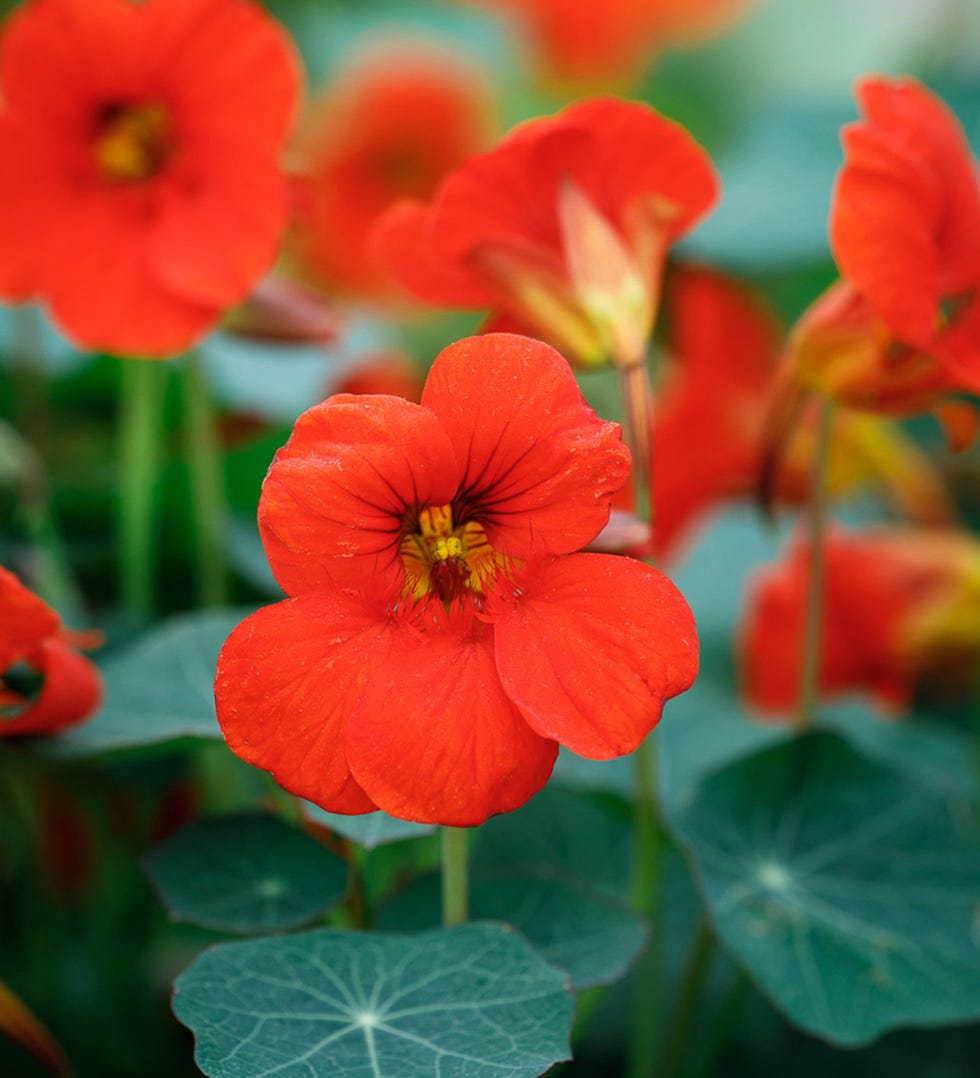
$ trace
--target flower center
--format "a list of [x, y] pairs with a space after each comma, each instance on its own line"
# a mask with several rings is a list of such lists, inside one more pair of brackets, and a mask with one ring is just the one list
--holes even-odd
[[475, 521], [469, 521], [454, 528], [451, 505], [425, 507], [419, 512], [417, 529], [404, 536], [401, 542], [400, 552], [406, 575], [404, 594], [418, 600], [433, 592], [446, 603], [462, 597], [469, 592], [481, 597], [487, 585], [509, 561], [491, 547], [483, 527]]
[[112, 104], [105, 107], [100, 115], [94, 150], [97, 165], [105, 177], [114, 182], [133, 182], [146, 179], [158, 173], [167, 162], [173, 149], [173, 130], [168, 110], [162, 104], [149, 103], [137, 105]]

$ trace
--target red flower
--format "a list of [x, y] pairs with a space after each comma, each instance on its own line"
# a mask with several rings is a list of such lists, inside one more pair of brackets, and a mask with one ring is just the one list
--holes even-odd
[[443, 182], [430, 205], [404, 200], [383, 217], [376, 234], [379, 251], [397, 277], [419, 298], [432, 304], [492, 309], [508, 325], [553, 343], [571, 360], [589, 364], [616, 360], [629, 366], [642, 358], [655, 318], [666, 250], [710, 209], [718, 195], [718, 182], [706, 152], [683, 129], [644, 104], [601, 98], [574, 105], [553, 117], [533, 120], [518, 127], [491, 152], [472, 157]]
[[860, 81], [856, 92], [866, 117], [843, 131], [845, 163], [839, 176], [830, 221], [831, 245], [844, 278], [814, 304], [798, 325], [791, 340], [792, 376], [784, 396], [801, 388], [816, 391], [847, 405], [901, 416], [936, 409], [955, 446], [973, 440], [979, 424], [965, 416], [962, 405], [949, 405], [947, 397], [957, 391], [980, 392], [980, 186], [976, 165], [956, 118], [939, 99], [913, 80], [870, 77]]
[[[782, 337], [775, 315], [756, 293], [725, 274], [705, 267], [684, 266], [674, 270], [667, 294], [669, 372], [658, 390], [653, 427], [653, 468], [654, 546], [658, 557], [667, 557], [706, 513], [725, 501], [752, 498], [757, 492], [765, 447], [765, 423]], [[866, 487], [879, 488], [893, 505], [919, 522], [948, 523], [956, 517], [944, 485], [919, 450], [893, 425], [872, 415], [844, 412], [836, 415], [827, 482], [833, 495], [845, 495]], [[808, 414], [795, 430], [774, 478], [773, 494], [778, 502], [796, 504], [808, 501], [812, 478], [816, 415]]]
[[245, 297], [274, 259], [285, 218], [285, 186], [277, 163], [298, 92], [299, 70], [288, 38], [258, 5], [237, 0], [32, 0], [9, 17], [0, 46], [0, 194], [0, 294], [12, 299], [41, 296], [62, 328], [84, 347], [125, 355], [161, 356], [181, 351], [201, 337], [226, 309]]
[[[71, 645], [81, 638], [64, 629], [57, 614], [38, 597], [21, 584], [12, 573], [0, 566], [0, 736], [53, 733], [84, 720], [100, 705], [103, 686], [97, 668]], [[40, 688], [35, 697], [17, 686], [18, 675], [41, 678]]]
[[606, 0], [601, 5], [585, 0], [478, 0], [485, 6], [512, 12], [527, 26], [535, 50], [548, 70], [561, 78], [580, 80], [611, 78], [619, 80], [636, 74], [642, 63], [658, 48], [675, 41], [702, 37], [718, 30], [736, 13], [747, 5], [746, 0]]
[[399, 198], [429, 199], [445, 175], [489, 142], [491, 133], [490, 91], [483, 81], [454, 57], [438, 49], [403, 45], [364, 55], [341, 75], [316, 107], [297, 152], [301, 181], [297, 212], [296, 252], [304, 271], [330, 289], [365, 297], [388, 298], [394, 293], [392, 279], [366, 241], [380, 215]]
[[[926, 675], [942, 670], [946, 681], [953, 675], [970, 677], [980, 652], [980, 545], [971, 537], [960, 533], [883, 531], [859, 535], [832, 532], [825, 547], [826, 573], [818, 687], [827, 696], [862, 690], [873, 694], [883, 708], [894, 712], [910, 704], [917, 683]], [[745, 691], [751, 704], [767, 712], [789, 712], [797, 705], [810, 557], [809, 546], [798, 542], [785, 561], [760, 573], [754, 583], [741, 642]]]
[[546, 344], [512, 335], [489, 335], [456, 343], [436, 358], [419, 405], [389, 396], [336, 396], [303, 414], [266, 478], [258, 518], [276, 578], [292, 598], [257, 612], [234, 631], [220, 655], [216, 684], [217, 715], [229, 744], [241, 757], [270, 771], [284, 787], [333, 811], [360, 813], [379, 807], [402, 818], [464, 826], [520, 806], [548, 780], [560, 742], [583, 756], [604, 759], [632, 751], [659, 719], [663, 701], [691, 685], [698, 665], [695, 628], [687, 604], [666, 578], [635, 560], [578, 552], [608, 520], [610, 496], [628, 477], [629, 459], [616, 426], [599, 420], [583, 401], [567, 363]]

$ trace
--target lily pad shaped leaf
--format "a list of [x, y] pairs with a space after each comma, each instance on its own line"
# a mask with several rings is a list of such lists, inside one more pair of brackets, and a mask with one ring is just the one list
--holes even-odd
[[495, 924], [473, 924], [409, 936], [325, 930], [219, 945], [204, 952], [175, 983], [174, 1014], [196, 1034], [196, 1065], [211, 1078], [381, 1078], [533, 1078], [569, 1056], [569, 1036], [574, 1004], [563, 973], [541, 960], [513, 931]]
[[671, 827], [695, 861], [710, 914], [721, 940], [772, 1002], [799, 1026], [838, 1045], [852, 1046], [867, 1043], [887, 1030], [904, 1025], [930, 1026], [976, 1019], [980, 1011], [980, 836], [967, 801], [864, 758], [835, 735], [820, 733], [763, 750], [703, 779], [694, 798], [683, 807], [667, 804]]
[[343, 897], [347, 883], [347, 867], [343, 860], [297, 829], [269, 815], [247, 814], [196, 820], [154, 848], [145, 858], [145, 869], [173, 918], [225, 932], [246, 933], [271, 931], [305, 925]]
[[[470, 896], [471, 916], [507, 922], [520, 931], [543, 957], [568, 972], [575, 990], [616, 982], [626, 973], [646, 943], [648, 934], [645, 922], [622, 903], [571, 880], [562, 880], [545, 871], [537, 874], [515, 870], [479, 870], [473, 875]], [[381, 912], [381, 926], [424, 928], [438, 924], [440, 878], [429, 874], [396, 896]]]
[[124, 749], [164, 743], [187, 737], [222, 739], [216, 718], [213, 695], [214, 672], [219, 650], [234, 627], [252, 612], [252, 608], [235, 608], [195, 613], [171, 618], [107, 660], [101, 668], [105, 683], [105, 702], [94, 718], [45, 743], [45, 751], [60, 756], [81, 757], [116, 749]]

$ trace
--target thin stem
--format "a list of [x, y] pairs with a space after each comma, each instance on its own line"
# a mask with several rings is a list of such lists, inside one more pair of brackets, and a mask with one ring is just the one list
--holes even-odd
[[215, 434], [207, 387], [199, 356], [192, 352], [186, 358], [182, 374], [185, 424], [184, 431], [196, 532], [195, 551], [199, 602], [204, 606], [221, 606], [228, 602], [228, 581], [224, 550], [225, 489], [219, 446]]
[[626, 440], [633, 458], [632, 478], [634, 490], [634, 507], [635, 515], [653, 525], [652, 495], [650, 486], [653, 468], [652, 426], [653, 422], [653, 394], [645, 356], [641, 355], [627, 358], [617, 364], [624, 410]]
[[155, 604], [154, 586], [155, 566], [155, 495], [161, 460], [163, 397], [165, 368], [157, 361], [122, 360], [122, 371], [119, 432], [120, 492], [119, 542], [120, 546], [121, 589], [124, 604], [132, 616], [142, 619], [152, 616]]
[[824, 399], [821, 403], [814, 460], [808, 520], [808, 542], [810, 554], [810, 576], [806, 602], [802, 661], [801, 666], [798, 709], [796, 725], [799, 732], [804, 732], [812, 726], [816, 713], [819, 691], [819, 676], [824, 597], [825, 547], [827, 520], [826, 480], [833, 415], [833, 402]]
[[668, 1032], [663, 1057], [663, 1066], [658, 1072], [658, 1078], [675, 1078], [682, 1070], [685, 1052], [690, 1050], [692, 1038], [691, 1034], [705, 980], [715, 953], [714, 940], [706, 920], [702, 918], [698, 926], [685, 967], [675, 1008], [668, 1025]]
[[741, 1019], [742, 1011], [749, 995], [750, 983], [748, 977], [739, 969], [705, 1039], [706, 1046], [695, 1072], [696, 1078], [706, 1078], [716, 1072], [715, 1065], [725, 1047], [727, 1046]]
[[634, 1014], [627, 1073], [632, 1078], [650, 1078], [657, 1060], [661, 1037], [661, 1017], [660, 996], [663, 928], [662, 919], [665, 837], [661, 829], [655, 791], [656, 754], [652, 737], [648, 737], [634, 753], [634, 823], [635, 845], [631, 901], [635, 910], [649, 919], [653, 929], [649, 944], [635, 967]]
[[467, 853], [468, 829], [443, 826], [442, 831], [442, 879], [443, 923], [446, 927], [465, 923], [468, 919], [468, 857]]

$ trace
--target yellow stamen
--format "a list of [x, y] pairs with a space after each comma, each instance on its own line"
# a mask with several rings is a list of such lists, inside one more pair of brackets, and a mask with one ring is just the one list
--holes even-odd
[[119, 182], [132, 182], [146, 179], [160, 171], [169, 157], [173, 147], [172, 129], [169, 113], [161, 104], [144, 104], [131, 106], [112, 106], [105, 111], [95, 143], [94, 152], [98, 168], [108, 179]]
[[426, 506], [419, 512], [417, 530], [405, 535], [401, 542], [400, 551], [406, 575], [404, 594], [419, 600], [434, 590], [446, 603], [461, 596], [466, 590], [480, 596], [502, 568], [506, 570], [509, 561], [491, 547], [482, 524], [472, 520], [454, 528], [451, 506]]

